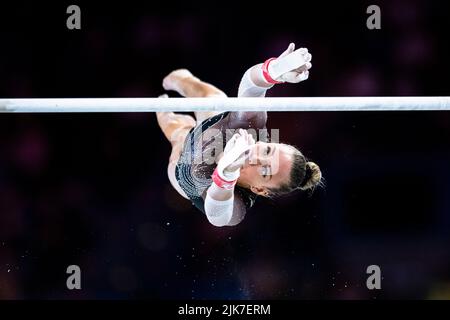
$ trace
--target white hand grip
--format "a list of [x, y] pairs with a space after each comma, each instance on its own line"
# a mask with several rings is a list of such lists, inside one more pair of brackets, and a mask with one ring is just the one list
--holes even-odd
[[281, 75], [291, 71], [298, 68], [307, 63], [304, 59], [304, 49], [298, 49], [284, 57], [276, 59], [270, 62], [268, 69], [270, 76], [274, 79], [278, 79]]
[[246, 145], [242, 147], [234, 147], [225, 154], [223, 156], [219, 161], [217, 167], [219, 176], [223, 179], [227, 181], [231, 181], [235, 180], [239, 177], [240, 173], [240, 169], [237, 170], [233, 172], [224, 172], [225, 168], [226, 168], [238, 159], [244, 152], [248, 151], [251, 147], [252, 146]]

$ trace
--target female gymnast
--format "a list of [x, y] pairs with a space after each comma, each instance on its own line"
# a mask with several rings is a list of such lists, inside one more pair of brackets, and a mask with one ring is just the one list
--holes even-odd
[[[192, 116], [167, 112], [157, 112], [157, 122], [166, 137], [172, 144], [172, 151], [169, 159], [168, 176], [171, 183], [181, 196], [192, 201], [195, 206], [205, 214], [210, 223], [216, 226], [234, 226], [242, 221], [247, 211], [254, 203], [257, 196], [271, 197], [286, 194], [298, 189], [305, 190], [312, 190], [321, 183], [322, 174], [318, 165], [306, 159], [301, 152], [294, 147], [286, 144], [260, 141], [256, 142], [250, 131], [266, 128], [267, 112], [195, 112], [195, 120]], [[238, 91], [238, 97], [264, 97], [267, 90], [277, 83], [297, 83], [307, 79], [311, 65], [311, 55], [305, 47], [295, 50], [295, 46], [293, 42], [278, 58], [272, 58], [247, 70], [243, 76]], [[221, 90], [200, 80], [186, 69], [172, 71], [163, 81], [163, 89], [175, 91], [185, 97], [227, 97]]]

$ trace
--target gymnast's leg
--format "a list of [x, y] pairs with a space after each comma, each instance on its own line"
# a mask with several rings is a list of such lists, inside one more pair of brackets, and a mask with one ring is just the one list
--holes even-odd
[[[166, 137], [172, 145], [172, 151], [169, 158], [168, 171], [169, 180], [174, 188], [184, 197], [188, 198], [177, 182], [175, 174], [175, 169], [181, 155], [186, 137], [191, 129], [206, 119], [216, 115], [221, 112], [195, 112], [196, 121], [190, 115], [177, 114], [170, 112], [156, 112], [157, 118], [160, 127]], [[185, 69], [180, 69], [172, 72], [163, 79], [163, 87], [167, 90], [173, 90], [185, 97], [226, 97], [225, 93], [210, 84], [201, 81]], [[167, 94], [160, 97], [167, 98]]]
[[[158, 123], [162, 131], [171, 144], [172, 145], [172, 149], [167, 170], [169, 180], [176, 191], [182, 196], [188, 200], [188, 197], [178, 184], [175, 174], [175, 169], [183, 149], [185, 139], [191, 129], [196, 126], [196, 121], [192, 117], [188, 115], [176, 114], [172, 112], [157, 112], [156, 114]], [[163, 98], [168, 98], [167, 94], [160, 97]]]
[[[208, 83], [202, 81], [198, 78], [194, 76], [191, 72], [186, 69], [179, 69], [172, 72], [164, 78], [163, 83], [163, 87], [167, 90], [172, 90], [177, 92], [181, 95], [185, 97], [226, 97], [225, 93], [214, 86]], [[197, 124], [199, 124], [204, 120], [221, 113], [221, 112], [214, 111], [206, 112], [195, 112]]]

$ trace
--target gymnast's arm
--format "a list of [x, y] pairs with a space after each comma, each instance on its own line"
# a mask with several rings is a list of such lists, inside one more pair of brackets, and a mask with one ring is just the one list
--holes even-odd
[[290, 83], [297, 83], [306, 80], [309, 75], [309, 70], [312, 66], [311, 61], [312, 57], [307, 48], [302, 48], [295, 50], [295, 43], [290, 43], [287, 49], [277, 58], [271, 58], [262, 63], [256, 65], [247, 70], [241, 80], [238, 91], [238, 97], [265, 97], [266, 91], [271, 88], [275, 84], [287, 82]]
[[[312, 65], [310, 61], [312, 57], [306, 48], [301, 48], [295, 51], [295, 44], [291, 43], [285, 51], [277, 59], [268, 60], [264, 63], [257, 64], [247, 70], [244, 74], [241, 80], [238, 91], [238, 97], [265, 97], [267, 91], [278, 83], [296, 83], [306, 80], [309, 75], [309, 70]], [[229, 117], [229, 128], [245, 128], [247, 127], [260, 128], [264, 127], [267, 120], [267, 116], [266, 112], [232, 112]]]
[[233, 226], [239, 224], [244, 219], [246, 212], [246, 208], [244, 203], [240, 196], [235, 193], [234, 186], [232, 189], [228, 190], [223, 189], [213, 182], [207, 191], [205, 201], [205, 212], [209, 222], [217, 227], [228, 226]]
[[[274, 84], [268, 83], [264, 78], [262, 74], [262, 62], [248, 69], [244, 74], [240, 82], [238, 93], [238, 97], [265, 97], [267, 90], [273, 87]], [[258, 128], [264, 128], [267, 120], [267, 114], [264, 110], [260, 112], [231, 112], [229, 116], [229, 128], [245, 128], [249, 127]]]
[[262, 63], [255, 65], [247, 70], [244, 74], [241, 80], [238, 91], [238, 97], [265, 97], [267, 90], [273, 87], [275, 84], [270, 83], [265, 80], [263, 76], [262, 69], [263, 64]]
[[[238, 97], [265, 97], [266, 91], [274, 85], [265, 81], [262, 75], [261, 69], [262, 65], [261, 63], [250, 68], [244, 73], [239, 86]], [[251, 127], [256, 128], [264, 128], [267, 121], [267, 112], [263, 111], [258, 112], [230, 112], [228, 119], [228, 127], [231, 129], [244, 128], [246, 129]]]
[[245, 216], [246, 208], [242, 198], [237, 194], [235, 194], [235, 186], [240, 175], [240, 169], [244, 164], [248, 156], [249, 147], [255, 143], [254, 139], [246, 130], [240, 129], [227, 143], [212, 177], [212, 183], [206, 192], [204, 204], [205, 213], [210, 223], [218, 227], [235, 225], [241, 222]]

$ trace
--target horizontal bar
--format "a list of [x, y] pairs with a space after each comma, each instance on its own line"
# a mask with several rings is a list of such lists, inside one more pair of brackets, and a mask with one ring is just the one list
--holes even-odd
[[19, 99], [0, 99], [0, 112], [7, 113], [56, 113], [63, 112], [76, 113], [81, 112], [85, 113], [98, 112], [159, 112], [169, 111], [180, 112], [203, 111], [441, 111], [450, 110], [450, 97], [425, 97], [313, 97], [267, 98], [85, 98]]

